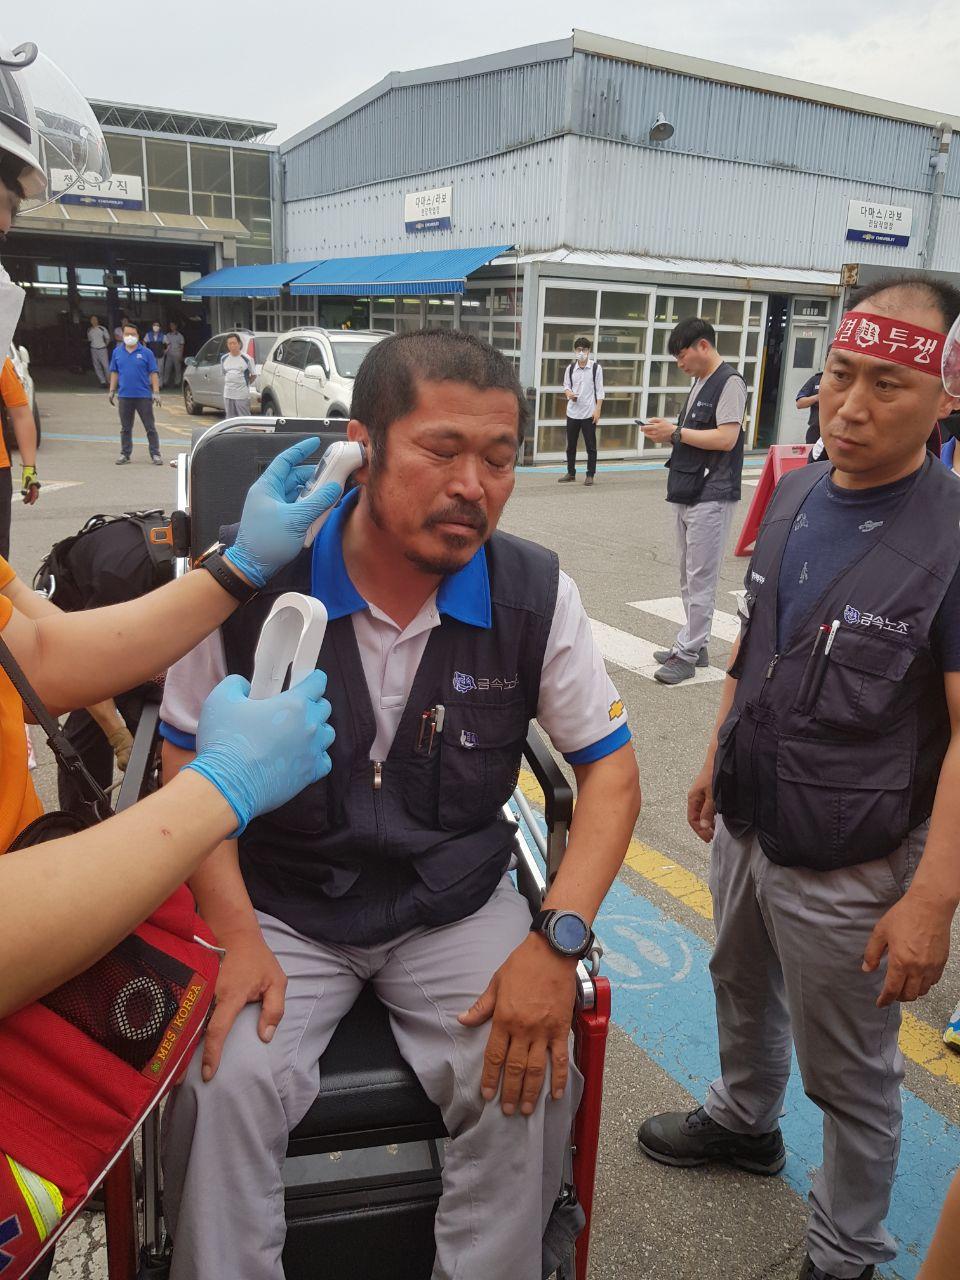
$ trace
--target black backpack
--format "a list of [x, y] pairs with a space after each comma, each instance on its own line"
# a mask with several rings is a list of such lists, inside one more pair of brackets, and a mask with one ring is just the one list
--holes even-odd
[[151, 529], [165, 527], [168, 522], [160, 509], [112, 515], [99, 514], [91, 517], [77, 533], [54, 544], [34, 576], [33, 587], [66, 611], [75, 611], [135, 599], [173, 579], [174, 551], [170, 544], [154, 544], [150, 539]]
[[[594, 394], [596, 400], [598, 362], [595, 360], [592, 365], [592, 375]], [[568, 367], [566, 372], [570, 379], [572, 390], [572, 373], [576, 362], [571, 362]]]

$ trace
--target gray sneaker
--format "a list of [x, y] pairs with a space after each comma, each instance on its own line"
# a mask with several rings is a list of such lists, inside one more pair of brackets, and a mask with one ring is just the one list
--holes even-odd
[[[653, 657], [656, 662], [663, 664], [669, 661], [676, 654], [673, 649], [654, 650]], [[707, 646], [700, 650], [696, 664], [697, 668], [705, 668], [709, 666], [709, 658]]]
[[576, 478], [575, 475], [576, 474], [568, 473], [558, 478], [558, 483], [574, 483]]
[[585, 487], [594, 486], [594, 477], [589, 475], [585, 477], [584, 484]]
[[694, 665], [673, 654], [654, 674], [654, 678], [659, 682], [666, 685], [675, 685], [694, 677], [696, 669]]
[[131, 458], [125, 455], [121, 455], [120, 457], [116, 459], [115, 465], [125, 465], [130, 464]]

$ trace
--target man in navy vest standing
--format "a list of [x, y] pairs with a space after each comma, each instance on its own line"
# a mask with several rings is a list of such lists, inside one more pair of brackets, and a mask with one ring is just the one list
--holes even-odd
[[933, 424], [954, 406], [940, 375], [945, 333], [960, 310], [960, 292], [936, 280], [892, 278], [859, 293], [838, 329], [820, 385], [821, 432], [831, 459], [786, 475], [767, 509], [748, 572], [742, 626], [705, 765], [688, 794], [688, 821], [699, 838], [713, 841], [710, 880], [718, 935], [710, 968], [716, 993], [721, 1070], [702, 1108], [655, 1116], [640, 1127], [640, 1147], [652, 1158], [680, 1167], [720, 1160], [759, 1174], [776, 1174], [786, 1162], [779, 1121], [794, 1042], [805, 1090], [824, 1112], [824, 1164], [814, 1178], [802, 1280], [866, 1280], [897, 1252], [884, 1224], [898, 1159], [904, 1062], [898, 1048], [901, 1003], [922, 997], [942, 976], [960, 887], [956, 842], [960, 813], [960, 484], [925, 448]]
[[696, 667], [706, 667], [717, 584], [731, 521], [740, 495], [744, 445], [742, 425], [746, 403], [746, 386], [740, 375], [718, 355], [714, 328], [700, 317], [691, 317], [674, 327], [667, 346], [682, 372], [695, 379], [678, 424], [653, 417], [642, 428], [645, 437], [658, 444], [673, 443], [668, 463], [667, 502], [674, 504], [682, 597], [686, 620], [671, 648], [654, 654], [661, 666], [655, 673], [655, 680], [671, 686], [694, 677]]
[[[348, 433], [368, 450], [357, 483], [279, 587], [315, 593], [331, 618], [321, 654], [336, 735], [331, 776], [215, 852], [191, 887], [226, 953], [206, 1043], [167, 1113], [165, 1191], [174, 1238], [173, 1280], [281, 1280], [284, 1225], [280, 1165], [288, 1136], [316, 1098], [319, 1056], [367, 981], [387, 1007], [400, 1050], [442, 1112], [450, 1138], [436, 1223], [435, 1280], [464, 1276], [540, 1280], [542, 1231], [558, 1193], [577, 1083], [567, 1058], [577, 956], [591, 946], [591, 922], [622, 861], [639, 808], [637, 767], [622, 703], [609, 680], [577, 592], [550, 551], [494, 530], [510, 493], [527, 408], [513, 367], [494, 349], [462, 333], [440, 331], [393, 336], [371, 350], [357, 374]], [[513, 790], [528, 722], [535, 717], [575, 770], [578, 799], [565, 860], [535, 921], [508, 877], [513, 830], [500, 811]], [[166, 764], [174, 768], [190, 756], [201, 697], [219, 671], [250, 671], [260, 625], [273, 601], [273, 583], [231, 628], [168, 673], [163, 709]]]

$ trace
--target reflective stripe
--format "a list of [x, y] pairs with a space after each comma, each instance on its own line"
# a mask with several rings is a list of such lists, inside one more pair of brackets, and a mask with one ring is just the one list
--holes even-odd
[[7, 1160], [14, 1178], [29, 1210], [40, 1241], [44, 1241], [59, 1223], [63, 1215], [63, 1200], [61, 1192], [53, 1183], [28, 1170], [7, 1156]]

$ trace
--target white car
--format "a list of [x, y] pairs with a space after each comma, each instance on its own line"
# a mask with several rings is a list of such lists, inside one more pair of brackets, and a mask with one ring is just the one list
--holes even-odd
[[[41, 439], [41, 422], [35, 394], [35, 385], [29, 370], [30, 358], [27, 348], [11, 343], [7, 353], [16, 373], [24, 387], [36, 426], [38, 447]], [[18, 446], [12, 429], [8, 422], [5, 413], [2, 417], [3, 435], [9, 457]]]
[[280, 417], [349, 418], [354, 378], [365, 355], [389, 333], [385, 331], [329, 330], [321, 328], [300, 328], [280, 336], [264, 363], [258, 379], [262, 415]]

